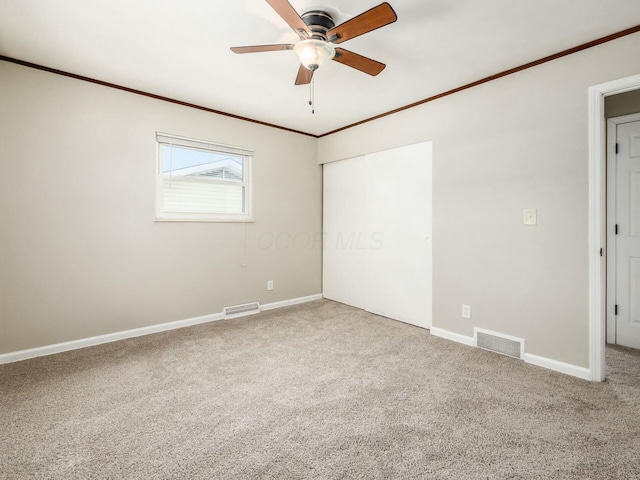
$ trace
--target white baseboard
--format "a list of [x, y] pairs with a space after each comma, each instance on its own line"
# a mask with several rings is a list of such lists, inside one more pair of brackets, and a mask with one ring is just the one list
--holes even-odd
[[475, 342], [473, 337], [463, 335], [448, 331], [447, 330], [435, 327], [431, 327], [429, 332], [433, 335], [460, 343], [470, 346], [474, 346]]
[[525, 353], [524, 356], [524, 362], [539, 366], [562, 373], [587, 380], [592, 380], [590, 369], [578, 366], [531, 354]]
[[261, 305], [260, 310], [262, 311], [266, 311], [279, 308], [305, 303], [317, 300], [323, 299], [323, 294], [317, 294], [309, 296], [296, 298], [294, 299], [277, 302]]
[[[196, 325], [210, 322], [225, 319], [224, 312], [197, 317], [118, 332], [71, 341], [8, 353], [0, 355], [0, 364], [4, 364], [63, 352], [117, 341]], [[261, 311], [269, 310], [309, 302], [315, 300], [322, 299], [322, 294], [288, 300], [262, 305]]]
[[[527, 353], [524, 353], [523, 360], [527, 363], [545, 368], [565, 374], [587, 380], [591, 380], [591, 373], [589, 369], [547, 358]], [[432, 327], [429, 332], [436, 336], [440, 337], [470, 346], [475, 346], [475, 338], [451, 332], [437, 327]]]

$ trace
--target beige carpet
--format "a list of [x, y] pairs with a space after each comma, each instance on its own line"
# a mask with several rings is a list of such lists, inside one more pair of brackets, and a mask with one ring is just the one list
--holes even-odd
[[218, 322], [22, 362], [0, 366], [0, 479], [174, 478], [213, 479], [412, 479], [629, 479], [640, 478], [640, 357], [637, 351], [619, 349], [608, 350], [608, 382], [592, 383], [529, 365], [523, 362], [433, 337], [426, 331], [326, 300], [238, 319]]

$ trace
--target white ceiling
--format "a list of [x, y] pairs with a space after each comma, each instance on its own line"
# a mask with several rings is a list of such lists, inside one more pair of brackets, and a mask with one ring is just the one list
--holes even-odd
[[[264, 0], [0, 0], [0, 54], [242, 116], [318, 135], [405, 105], [516, 66], [640, 24], [640, 0], [390, 0], [399, 21], [340, 45], [345, 48], [387, 64], [387, 68], [375, 78], [332, 61], [315, 73], [316, 114], [312, 115], [308, 104], [309, 86], [294, 86], [298, 63], [293, 51], [236, 55], [228, 49], [232, 46], [297, 42], [297, 36]], [[300, 14], [317, 6], [336, 14], [336, 25], [380, 3], [381, 0], [289, 0]]]

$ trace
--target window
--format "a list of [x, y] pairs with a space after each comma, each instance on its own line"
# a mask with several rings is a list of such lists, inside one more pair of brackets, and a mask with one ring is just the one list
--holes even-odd
[[251, 221], [251, 162], [253, 154], [250, 150], [165, 134], [157, 133], [158, 160], [157, 165], [157, 184], [156, 219], [168, 221]]

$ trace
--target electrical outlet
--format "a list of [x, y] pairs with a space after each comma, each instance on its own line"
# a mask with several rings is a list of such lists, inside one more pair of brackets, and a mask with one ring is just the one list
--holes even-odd
[[537, 225], [537, 210], [535, 209], [525, 209], [523, 213], [524, 219], [524, 225], [533, 226]]
[[469, 319], [471, 319], [471, 307], [468, 305], [463, 304], [462, 307], [462, 318]]
[[267, 290], [270, 291], [274, 289], [273, 280], [269, 280], [267, 283]]

